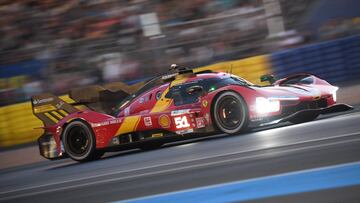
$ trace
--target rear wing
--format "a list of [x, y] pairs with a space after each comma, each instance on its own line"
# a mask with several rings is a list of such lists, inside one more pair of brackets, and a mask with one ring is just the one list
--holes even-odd
[[79, 111], [78, 109], [71, 105], [72, 104], [67, 103], [58, 97], [48, 93], [43, 93], [45, 94], [41, 94], [31, 97], [31, 102], [32, 106], [33, 114], [42, 121], [45, 127], [53, 125], [57, 123], [63, 118], [69, 114]]
[[69, 93], [70, 98], [76, 102], [74, 103], [67, 103], [58, 97], [48, 93], [41, 94], [31, 97], [31, 102], [32, 106], [33, 114], [42, 121], [45, 127], [53, 125], [59, 122], [63, 118], [69, 114], [80, 111], [73, 106], [84, 105], [89, 108], [95, 111], [109, 114], [113, 112], [113, 108], [124, 99], [132, 93], [137, 91], [140, 87], [144, 85], [144, 82], [137, 83], [132, 85], [128, 85], [119, 81], [114, 83], [110, 83], [103, 87], [98, 85], [95, 85], [71, 89]]

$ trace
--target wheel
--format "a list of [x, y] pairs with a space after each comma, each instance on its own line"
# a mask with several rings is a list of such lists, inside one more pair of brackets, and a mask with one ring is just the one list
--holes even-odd
[[248, 113], [248, 109], [246, 104], [242, 97], [238, 94], [231, 91], [227, 91], [218, 96], [214, 102], [212, 110], [212, 117], [214, 121], [216, 127], [221, 131], [225, 133], [230, 134], [238, 133], [245, 130], [247, 128], [249, 119]]
[[77, 161], [88, 161], [101, 158], [104, 152], [96, 150], [96, 144], [95, 137], [92, 130], [84, 122], [78, 121], [73, 121], [66, 127], [63, 133], [63, 137], [62, 138], [65, 150], [69, 157]]

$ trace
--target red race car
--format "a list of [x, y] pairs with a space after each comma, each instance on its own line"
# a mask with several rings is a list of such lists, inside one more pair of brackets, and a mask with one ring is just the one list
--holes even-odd
[[[338, 88], [321, 79], [310, 74], [298, 74], [275, 81], [271, 76], [263, 76], [261, 81], [269, 81], [273, 84], [266, 86], [257, 86], [237, 76], [226, 73], [205, 71], [195, 73], [191, 70], [174, 66], [168, 74], [153, 78], [139, 88], [118, 84], [115, 92], [96, 86], [74, 89], [69, 94], [75, 103], [70, 104], [51, 94], [41, 94], [31, 98], [34, 113], [44, 124], [44, 133], [38, 140], [41, 155], [49, 159], [55, 159], [67, 156], [77, 161], [86, 161], [100, 158], [107, 151], [135, 148], [147, 149], [156, 148], [174, 138], [193, 136], [218, 132], [230, 134], [240, 133], [250, 126], [258, 126], [288, 121], [294, 123], [299, 123], [314, 120], [318, 115], [349, 110], [353, 107], [343, 104], [336, 104], [336, 92]], [[75, 105], [82, 105], [82, 108], [76, 108]]]

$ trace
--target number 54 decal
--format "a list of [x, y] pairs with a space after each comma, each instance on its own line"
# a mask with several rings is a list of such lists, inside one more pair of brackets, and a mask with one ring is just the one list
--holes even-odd
[[189, 124], [186, 116], [178, 116], [180, 117], [176, 117], [174, 118], [175, 124], [177, 129], [190, 127], [190, 124]]

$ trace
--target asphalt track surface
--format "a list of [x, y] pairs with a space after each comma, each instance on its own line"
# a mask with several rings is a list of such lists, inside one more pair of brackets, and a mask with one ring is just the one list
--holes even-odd
[[[218, 184], [251, 179], [323, 167], [333, 166], [360, 161], [360, 108], [356, 107], [353, 111], [321, 117], [312, 122], [295, 125], [285, 123], [275, 126], [257, 129], [241, 135], [218, 135], [168, 144], [161, 149], [150, 151], [135, 150], [108, 154], [102, 160], [86, 163], [78, 163], [68, 159], [55, 161], [48, 161], [7, 169], [0, 170], [0, 202], [101, 202], [118, 201]], [[255, 202], [360, 202], [360, 184], [351, 186], [266, 197], [251, 200]], [[205, 198], [200, 202], [208, 202]], [[290, 182], [286, 187], [292, 187]]]

